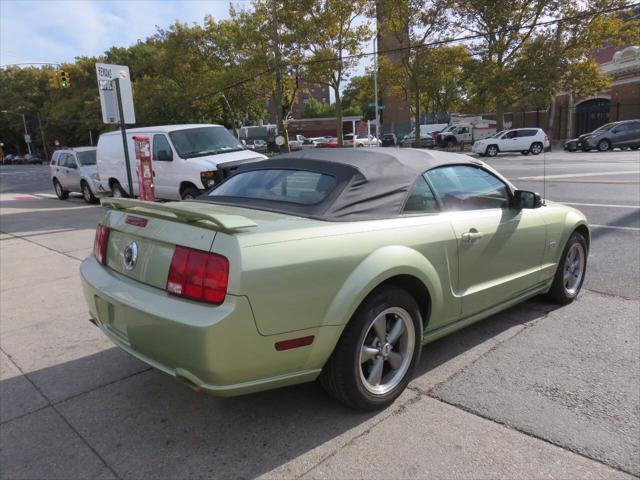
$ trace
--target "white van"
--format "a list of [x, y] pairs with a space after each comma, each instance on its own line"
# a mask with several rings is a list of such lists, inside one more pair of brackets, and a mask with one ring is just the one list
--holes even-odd
[[[194, 198], [231, 174], [239, 164], [265, 159], [263, 155], [247, 149], [232, 136], [223, 126], [210, 124], [186, 124], [135, 128], [126, 130], [134, 194], [138, 195], [138, 186], [135, 150], [133, 137], [139, 135], [149, 137], [151, 144], [155, 197], [159, 199], [177, 200]], [[110, 192], [116, 197], [129, 196], [128, 185], [121, 130], [101, 134], [97, 148], [97, 167], [98, 171], [97, 186], [100, 192]]]

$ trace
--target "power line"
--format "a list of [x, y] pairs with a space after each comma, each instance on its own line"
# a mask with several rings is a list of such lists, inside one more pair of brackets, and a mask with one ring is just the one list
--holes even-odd
[[[285, 66], [292, 67], [299, 67], [307, 65], [329, 62], [343, 61], [351, 59], [359, 59], [374, 55], [388, 54], [413, 49], [423, 48], [484, 38], [487, 35], [479, 34], [475, 34], [462, 37], [450, 38], [417, 44], [386, 49], [375, 52], [365, 52], [358, 54], [304, 61], [302, 62], [285, 64]], [[584, 12], [575, 15], [526, 25], [519, 27], [498, 30], [492, 33], [498, 34], [505, 33], [510, 33], [521, 30], [530, 29], [586, 18], [591, 16], [619, 12], [619, 11], [630, 10], [640, 6], [640, 2], [628, 5], [608, 8], [597, 11]], [[242, 80], [237, 81], [225, 87], [207, 95], [216, 95], [225, 91], [231, 88], [236, 87], [255, 80], [268, 73], [272, 73], [273, 67]]]

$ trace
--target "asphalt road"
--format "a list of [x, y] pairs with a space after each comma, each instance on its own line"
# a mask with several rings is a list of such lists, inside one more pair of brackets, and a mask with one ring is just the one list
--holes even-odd
[[[503, 154], [493, 159], [482, 158], [512, 181], [517, 187], [546, 194], [547, 199], [568, 204], [582, 211], [592, 225], [593, 241], [589, 259], [589, 273], [586, 279], [586, 286], [596, 291], [612, 294], [640, 297], [640, 151], [616, 151], [603, 153], [597, 152], [583, 153], [547, 152], [540, 156]], [[48, 176], [48, 166], [6, 166], [0, 169], [0, 193], [53, 193]], [[546, 172], [547, 182], [543, 181]]]
[[[88, 320], [79, 284], [78, 263], [90, 253], [100, 206], [87, 206], [79, 196], [62, 202], [54, 198], [45, 166], [0, 166], [0, 477], [4, 479], [63, 478], [420, 478], [636, 478], [640, 476], [640, 175], [640, 158], [637, 151], [583, 154], [547, 153], [547, 199], [567, 202], [584, 211], [594, 227], [586, 285], [577, 301], [563, 308], [536, 298], [426, 346], [411, 386], [391, 408], [375, 414], [355, 413], [331, 400], [315, 383], [230, 399], [197, 394], [114, 347]], [[501, 156], [488, 161], [519, 187], [542, 192], [543, 157]]]

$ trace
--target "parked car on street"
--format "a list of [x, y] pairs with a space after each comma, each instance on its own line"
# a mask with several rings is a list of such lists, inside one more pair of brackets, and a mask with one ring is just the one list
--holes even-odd
[[[362, 134], [356, 134], [355, 139], [356, 147], [375, 146], [379, 146], [380, 142], [376, 137], [372, 135]], [[344, 146], [350, 147], [349, 146], [353, 147], [354, 141], [354, 134], [348, 134], [344, 136]]]
[[461, 154], [409, 149], [350, 149], [337, 151], [310, 149], [240, 166], [233, 175], [193, 201], [160, 203], [118, 198], [103, 199], [105, 213], [97, 228], [94, 253], [81, 264], [82, 285], [92, 320], [116, 345], [147, 363], [193, 387], [218, 395], [236, 395], [320, 379], [327, 392], [351, 407], [364, 410], [380, 409], [392, 403], [407, 386], [418, 362], [422, 345], [542, 293], [563, 305], [576, 299], [584, 280], [590, 240], [588, 222], [579, 210], [542, 199], [534, 192], [519, 190], [485, 163]]
[[440, 147], [451, 148], [462, 143], [470, 144], [477, 140], [480, 140], [495, 135], [496, 131], [495, 125], [495, 121], [483, 120], [484, 121], [464, 122], [454, 123], [442, 131], [434, 135], [435, 142]]
[[338, 141], [336, 137], [334, 137], [326, 140], [325, 142], [321, 143], [317, 143], [315, 147], [318, 148], [337, 148], [338, 146]]
[[602, 126], [592, 132], [581, 135], [574, 139], [569, 140], [564, 144], [564, 149], [570, 151], [575, 151], [579, 149], [583, 151], [589, 151], [595, 149], [604, 152], [616, 148], [627, 148], [636, 149], [640, 148], [640, 120], [627, 120], [618, 122], [609, 123]]
[[39, 164], [41, 165], [45, 163], [38, 154], [26, 154], [24, 158], [24, 163], [27, 164]]
[[265, 140], [259, 139], [255, 139], [251, 140], [247, 140], [246, 145], [248, 149], [259, 153], [266, 154], [268, 150], [267, 142]]
[[[420, 142], [418, 146], [420, 148], [431, 148], [435, 145], [434, 135], [441, 131], [443, 129], [447, 127], [447, 124], [425, 124], [420, 126]], [[401, 147], [406, 147], [410, 148], [415, 146], [415, 128], [401, 139]]]
[[[243, 163], [266, 159], [264, 155], [255, 152], [246, 148], [221, 125], [199, 124], [177, 125], [155, 126], [127, 129], [127, 138], [134, 195], [138, 195], [138, 187], [135, 151], [133, 137], [140, 134], [149, 137], [151, 144], [155, 197], [159, 199], [192, 199], [230, 175], [233, 170]], [[116, 197], [129, 197], [128, 183], [121, 132], [114, 131], [100, 135], [97, 148], [98, 186], [100, 192], [109, 192]]]
[[24, 156], [17, 154], [10, 154], [5, 157], [5, 164], [9, 164], [13, 165], [20, 164], [24, 164], [25, 160]]
[[481, 156], [495, 157], [498, 153], [507, 152], [520, 152], [524, 155], [532, 154], [537, 155], [549, 148], [550, 144], [548, 137], [542, 129], [538, 128], [520, 128], [514, 129], [506, 130], [488, 138], [474, 142], [471, 150]]
[[54, 151], [49, 166], [49, 175], [57, 197], [61, 200], [66, 200], [71, 192], [80, 192], [86, 202], [91, 204], [97, 202], [98, 191], [96, 185], [97, 174], [96, 161], [96, 147], [77, 147], [75, 148], [67, 148]]
[[397, 138], [395, 134], [393, 133], [387, 133], [382, 136], [381, 140], [381, 144], [383, 147], [396, 146], [397, 144]]

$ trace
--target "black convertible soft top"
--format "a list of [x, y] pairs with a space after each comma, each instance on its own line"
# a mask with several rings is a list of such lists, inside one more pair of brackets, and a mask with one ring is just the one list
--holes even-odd
[[312, 171], [327, 174], [336, 178], [337, 182], [336, 188], [321, 203], [313, 205], [304, 205], [266, 200], [244, 199], [229, 197], [199, 197], [203, 200], [275, 211], [330, 221], [352, 221], [390, 218], [398, 216], [401, 212], [409, 192], [417, 178], [425, 172], [436, 167], [453, 164], [481, 164], [474, 159], [465, 155], [431, 150], [397, 149], [339, 148], [341, 149], [311, 149], [279, 155], [270, 159], [240, 165], [233, 175], [248, 171], [275, 169], [291, 169]]

